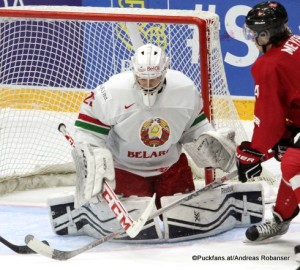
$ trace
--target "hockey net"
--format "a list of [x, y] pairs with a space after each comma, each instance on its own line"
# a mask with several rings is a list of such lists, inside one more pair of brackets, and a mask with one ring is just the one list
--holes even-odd
[[[138, 46], [147, 43], [153, 43], [163, 48], [170, 58], [170, 68], [181, 71], [194, 81], [203, 97], [206, 115], [210, 118], [215, 127], [231, 127], [236, 130], [237, 142], [244, 141], [247, 137], [228, 90], [220, 46], [219, 33], [219, 19], [216, 14], [208, 12], [181, 10], [121, 9], [105, 8], [33, 6], [8, 9], [0, 9], [0, 91], [1, 95], [0, 106], [0, 194], [18, 190], [48, 186], [73, 185], [74, 171], [69, 145], [56, 129], [61, 122], [65, 123], [71, 134], [80, 105], [91, 89], [106, 81], [111, 75], [130, 69], [130, 58]], [[200, 178], [200, 171], [192, 165], [195, 175]]]

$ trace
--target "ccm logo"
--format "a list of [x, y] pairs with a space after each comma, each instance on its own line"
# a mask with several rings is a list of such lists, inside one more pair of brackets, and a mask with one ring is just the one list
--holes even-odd
[[236, 154], [236, 157], [240, 160], [245, 161], [249, 163], [253, 163], [255, 160], [255, 158], [252, 158], [241, 155], [240, 154]]
[[133, 221], [128, 217], [127, 216], [123, 208], [119, 203], [115, 201], [114, 196], [113, 196], [108, 188], [105, 188], [102, 194], [102, 196], [109, 206], [115, 215], [120, 224], [125, 230], [129, 229], [133, 225]]

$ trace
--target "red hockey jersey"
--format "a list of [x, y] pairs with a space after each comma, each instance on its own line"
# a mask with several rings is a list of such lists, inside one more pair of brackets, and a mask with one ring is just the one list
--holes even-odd
[[300, 36], [294, 35], [288, 39], [279, 47], [273, 47], [263, 55], [257, 59], [252, 68], [252, 74], [255, 85], [255, 94], [254, 125], [253, 135], [251, 143], [251, 147], [263, 153], [265, 153], [275, 145], [283, 136], [286, 130], [286, 120], [292, 121], [294, 126], [300, 128]]

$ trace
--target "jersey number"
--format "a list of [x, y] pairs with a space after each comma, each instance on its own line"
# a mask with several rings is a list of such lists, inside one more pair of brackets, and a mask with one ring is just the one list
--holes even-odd
[[93, 106], [94, 96], [94, 92], [90, 92], [90, 94], [84, 99], [84, 103], [90, 106], [91, 108]]

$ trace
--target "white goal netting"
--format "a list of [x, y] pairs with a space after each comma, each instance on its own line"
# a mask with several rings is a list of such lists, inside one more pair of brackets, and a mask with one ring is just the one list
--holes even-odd
[[0, 194], [15, 190], [44, 186], [72, 184], [74, 170], [68, 143], [57, 130], [59, 123], [64, 122], [72, 134], [74, 122], [80, 105], [89, 91], [105, 81], [114, 74], [130, 69], [130, 58], [134, 53], [135, 48], [146, 43], [153, 43], [163, 48], [170, 57], [171, 68], [182, 71], [194, 81], [203, 97], [205, 104], [205, 111], [216, 127], [231, 127], [236, 130], [237, 142], [244, 140], [246, 135], [229, 93], [223, 64], [219, 38], [219, 19], [216, 14], [203, 11], [99, 8], [34, 6], [9, 9], [0, 9], [0, 150]]

